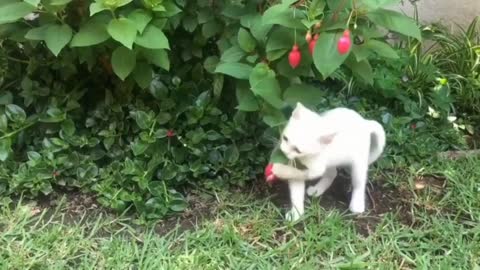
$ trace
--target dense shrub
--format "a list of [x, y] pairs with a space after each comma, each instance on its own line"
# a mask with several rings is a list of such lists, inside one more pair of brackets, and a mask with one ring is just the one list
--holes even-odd
[[[420, 39], [420, 31], [414, 20], [384, 8], [397, 0], [378, 1], [374, 0], [251, 1], [117, 0], [5, 0], [0, 5], [1, 70], [0, 121], [0, 194], [49, 194], [54, 186], [76, 187], [95, 191], [103, 204], [120, 210], [132, 205], [147, 218], [161, 217], [170, 211], [184, 209], [183, 197], [176, 191], [187, 183], [240, 184], [256, 177], [266, 161], [265, 150], [271, 149], [273, 137], [286, 120], [285, 109], [299, 101], [314, 107], [321, 107], [326, 93], [325, 82], [340, 75], [353, 76], [366, 85], [373, 85], [375, 76], [369, 60], [399, 59], [399, 55], [386, 41], [385, 29], [394, 31], [402, 37]], [[314, 87], [306, 81], [322, 81], [321, 87]], [[316, 44], [306, 43], [307, 30]]]

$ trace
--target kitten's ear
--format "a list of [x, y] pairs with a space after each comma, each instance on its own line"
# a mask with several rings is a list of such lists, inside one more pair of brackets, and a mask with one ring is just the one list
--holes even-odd
[[296, 106], [292, 113], [292, 116], [293, 118], [298, 120], [300, 118], [301, 112], [305, 107], [299, 102], [297, 102]]
[[331, 143], [335, 137], [336, 135], [336, 133], [331, 133], [333, 134], [323, 135], [323, 136], [319, 138], [319, 142], [322, 144], [327, 144], [327, 145]]

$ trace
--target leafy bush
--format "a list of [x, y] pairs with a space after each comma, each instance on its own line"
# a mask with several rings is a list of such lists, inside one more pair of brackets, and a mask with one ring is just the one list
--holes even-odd
[[[254, 116], [220, 110], [212, 90], [205, 90], [191, 82], [181, 82], [179, 78], [164, 74], [157, 75], [147, 91], [136, 88], [133, 84], [115, 83], [105, 86], [95, 84], [102, 79], [93, 75], [81, 86], [75, 77], [87, 71], [72, 74], [63, 79], [54, 76], [65, 67], [60, 65], [61, 59], [52, 59], [52, 70], [39, 67], [22, 80], [19, 87], [10, 87], [11, 91], [3, 92], [0, 100], [3, 105], [0, 114], [2, 124], [0, 190], [4, 194], [14, 194], [23, 192], [27, 195], [49, 194], [55, 186], [75, 187], [96, 192], [101, 203], [114, 209], [123, 210], [133, 203], [138, 212], [149, 218], [158, 218], [172, 211], [181, 211], [185, 206], [184, 197], [175, 190], [198, 179], [221, 185], [230, 184], [241, 184], [261, 173], [262, 166], [266, 161], [262, 153], [262, 143], [263, 132]], [[10, 67], [22, 69], [23, 64]]]
[[[384, 5], [399, 2], [395, 0], [380, 1], [368, 0], [258, 1], [112, 0], [7, 0], [0, 3], [0, 33], [2, 52], [0, 56], [0, 133], [0, 194], [49, 194], [54, 186], [76, 187], [95, 191], [104, 205], [121, 210], [132, 205], [147, 218], [156, 218], [185, 207], [183, 198], [178, 191], [184, 184], [210, 180], [217, 185], [231, 183], [240, 184], [257, 176], [266, 161], [265, 150], [272, 146], [271, 137], [286, 120], [283, 110], [298, 101], [321, 108], [325, 87], [314, 87], [307, 81], [318, 80], [324, 82], [343, 74], [354, 76], [367, 85], [375, 81], [370, 59], [396, 59], [400, 56], [387, 43], [385, 29], [420, 40], [420, 31], [415, 21], [396, 12], [384, 9]], [[306, 42], [307, 30], [313, 41]], [[299, 50], [290, 53], [295, 45]], [[265, 122], [271, 129], [265, 130]]]
[[[220, 47], [222, 55], [216, 68], [217, 72], [227, 74], [240, 80], [237, 87], [238, 106], [241, 111], [260, 111], [264, 121], [271, 127], [281, 126], [287, 120], [281, 112], [282, 107], [294, 105], [298, 100], [310, 106], [316, 106], [324, 91], [303, 82], [308, 78], [325, 80], [341, 72], [358, 78], [368, 85], [373, 83], [374, 75], [369, 59], [376, 56], [386, 59], [395, 59], [399, 57], [386, 41], [385, 28], [406, 36], [421, 39], [420, 31], [415, 21], [396, 12], [383, 8], [388, 5], [399, 1], [283, 1], [279, 4], [265, 3], [259, 5], [253, 4], [231, 8], [223, 14], [232, 20], [227, 26], [232, 35], [228, 37], [234, 46]], [[289, 66], [289, 58], [296, 46], [300, 47], [301, 59], [299, 67]], [[342, 52], [340, 46], [349, 32], [351, 44], [347, 51]], [[243, 80], [248, 81], [250, 90], [245, 85]], [[251, 12], [255, 7], [259, 12]]]
[[477, 114], [480, 112], [480, 32], [479, 23], [480, 17], [476, 17], [466, 29], [460, 28], [458, 33], [452, 33], [448, 30], [442, 29], [434, 32], [433, 39], [436, 42], [433, 49], [433, 58], [435, 63], [449, 79], [454, 94], [457, 107], [466, 113]]

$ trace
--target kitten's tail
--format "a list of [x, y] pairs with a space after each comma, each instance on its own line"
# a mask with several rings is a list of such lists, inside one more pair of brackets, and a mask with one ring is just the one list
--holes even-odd
[[371, 131], [371, 142], [370, 147], [369, 164], [371, 164], [377, 160], [381, 155], [383, 152], [385, 145], [386, 141], [386, 137], [384, 129], [381, 124], [380, 124], [376, 121], [371, 120], [367, 120], [367, 124]]

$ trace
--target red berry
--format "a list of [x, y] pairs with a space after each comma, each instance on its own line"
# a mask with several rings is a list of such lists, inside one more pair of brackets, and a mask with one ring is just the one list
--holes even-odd
[[317, 39], [318, 41], [319, 36], [320, 35], [316, 34], [313, 39], [309, 42], [309, 50], [311, 55], [313, 55], [314, 49], [316, 45]]
[[342, 37], [339, 40], [337, 44], [337, 49], [340, 54], [344, 54], [348, 52], [349, 52], [351, 45], [350, 35], [350, 31], [349, 30], [345, 30]]
[[270, 183], [276, 180], [275, 174], [274, 176], [272, 171], [273, 167], [273, 164], [269, 163], [265, 168], [264, 174], [265, 176], [266, 181]]
[[300, 64], [301, 60], [301, 54], [299, 50], [297, 45], [295, 44], [292, 48], [291, 52], [289, 54], [289, 62], [290, 66], [294, 69]]
[[312, 40], [312, 36], [310, 31], [308, 31], [305, 37], [305, 39], [308, 43], [309, 42]]
[[61, 174], [57, 171], [54, 171], [52, 175], [55, 177], [57, 177]]
[[411, 125], [411, 129], [416, 129], [416, 124], [414, 123], [412, 124]]
[[174, 137], [175, 136], [175, 132], [172, 130], [168, 130], [166, 134], [167, 137]]

